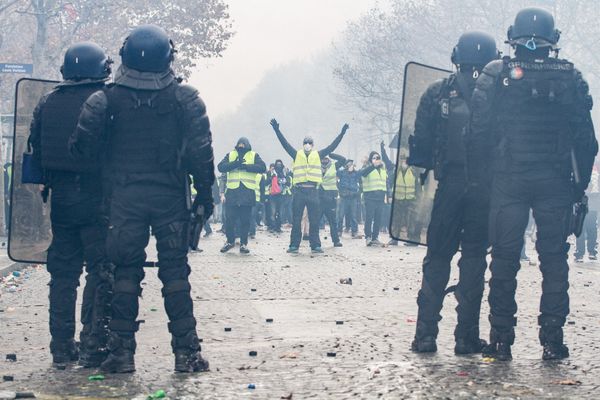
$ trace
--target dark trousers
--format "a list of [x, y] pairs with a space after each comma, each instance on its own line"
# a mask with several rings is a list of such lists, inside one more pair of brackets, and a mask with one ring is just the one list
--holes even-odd
[[320, 201], [321, 216], [320, 219], [324, 216], [326, 218], [330, 228], [330, 233], [332, 241], [335, 244], [340, 242], [339, 233], [337, 227], [337, 220], [336, 216], [337, 206], [337, 199], [333, 196], [322, 193], [321, 192]]
[[384, 202], [383, 199], [371, 199], [365, 198], [365, 238], [368, 239], [377, 240], [378, 238], [381, 225], [382, 214], [384, 206]]
[[340, 198], [340, 210], [338, 223], [338, 227], [339, 231], [342, 231], [344, 224], [344, 219], [346, 229], [350, 230], [354, 234], [358, 233], [357, 212], [357, 199], [358, 195], [356, 196], [349, 196]]
[[183, 189], [151, 183], [132, 183], [125, 185], [114, 185], [112, 190], [111, 209], [111, 225], [108, 238], [108, 247], [110, 256], [116, 266], [114, 296], [112, 308], [113, 318], [109, 326], [112, 331], [122, 337], [133, 337], [138, 327], [136, 321], [139, 310], [138, 299], [142, 292], [140, 284], [144, 277], [145, 250], [149, 242], [150, 228], [156, 239], [158, 258], [158, 276], [163, 285], [162, 291], [165, 309], [170, 321], [168, 327], [174, 337], [179, 338], [195, 334], [196, 321], [193, 312], [193, 306], [189, 281], [190, 268], [187, 262], [189, 214]]
[[75, 332], [75, 316], [77, 289], [85, 261], [87, 273], [81, 312], [81, 322], [84, 327], [81, 335], [93, 335], [95, 339], [101, 343], [106, 341], [107, 308], [110, 301], [110, 280], [103, 274], [108, 265], [106, 251], [107, 218], [101, 210], [102, 201], [101, 182], [99, 178], [87, 181], [72, 174], [54, 173], [52, 179], [51, 202], [51, 221], [53, 238], [48, 251], [47, 268], [51, 276], [50, 287], [49, 327], [53, 339], [64, 340], [73, 339]]
[[282, 195], [271, 195], [270, 198], [270, 208], [271, 224], [270, 228], [277, 232], [281, 231], [282, 209], [284, 199]]
[[490, 321], [492, 328], [492, 340], [513, 343], [517, 308], [515, 297], [517, 285], [516, 275], [520, 267], [520, 254], [524, 241], [524, 235], [528, 222], [530, 209], [532, 209], [537, 228], [536, 249], [539, 255], [540, 267], [543, 278], [539, 322], [541, 326], [540, 339], [550, 332], [559, 332], [562, 337], [562, 327], [569, 312], [568, 279], [568, 269], [567, 256], [569, 248], [567, 241], [569, 234], [569, 223], [572, 207], [570, 184], [569, 179], [560, 177], [542, 179], [511, 175], [498, 175], [494, 177], [491, 198], [490, 229], [490, 239], [492, 246], [492, 256], [489, 300], [490, 308]]
[[454, 293], [458, 303], [456, 310], [458, 323], [455, 330], [455, 337], [470, 340], [479, 340], [479, 331], [480, 309], [484, 288], [484, 275], [487, 268], [486, 258], [488, 243], [488, 229], [489, 203], [485, 194], [480, 193], [466, 192], [466, 182], [462, 173], [458, 176], [448, 176], [440, 182], [435, 195], [432, 212], [427, 234], [427, 254], [423, 263], [423, 276], [417, 302], [419, 307], [417, 326], [417, 337], [438, 335], [438, 323], [441, 319], [440, 313], [450, 275], [451, 261], [461, 247], [462, 253], [458, 263], [459, 271], [459, 281]]
[[309, 225], [309, 235], [310, 245], [312, 249], [316, 248], [321, 246], [319, 235], [319, 221], [321, 216], [318, 191], [316, 187], [304, 187], [296, 186], [295, 189], [292, 202], [292, 227], [290, 243], [290, 247], [299, 247], [302, 239], [302, 232], [301, 227], [304, 210], [306, 208], [308, 213]]
[[586, 249], [586, 242], [587, 244], [587, 251], [589, 255], [593, 256], [597, 255], [597, 238], [598, 234], [597, 217], [598, 214], [597, 211], [589, 211], [585, 219], [584, 223], [584, 227], [581, 235], [577, 238], [576, 243], [576, 249], [575, 256], [579, 258], [583, 257], [585, 253]]
[[248, 238], [253, 210], [253, 206], [232, 204], [226, 202], [225, 205], [227, 210], [226, 229], [227, 243], [235, 243], [236, 233], [236, 225], [238, 225], [239, 230], [240, 244], [244, 245], [248, 245]]

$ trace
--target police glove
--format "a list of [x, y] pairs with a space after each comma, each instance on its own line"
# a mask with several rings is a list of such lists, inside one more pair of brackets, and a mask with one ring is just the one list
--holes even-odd
[[213, 213], [214, 207], [214, 201], [210, 190], [205, 190], [200, 188], [196, 188], [197, 194], [192, 205], [192, 216], [195, 218], [202, 218], [202, 224], [208, 220]]

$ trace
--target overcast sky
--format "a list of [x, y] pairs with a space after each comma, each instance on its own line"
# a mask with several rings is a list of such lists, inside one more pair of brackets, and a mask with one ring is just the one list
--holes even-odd
[[234, 111], [246, 94], [253, 89], [268, 70], [279, 65], [308, 58], [317, 52], [329, 46], [339, 33], [344, 30], [347, 21], [356, 18], [376, 4], [378, 0], [224, 0], [230, 7], [230, 14], [233, 20], [235, 34], [222, 58], [205, 61], [191, 77], [190, 83], [198, 88], [208, 107], [208, 112], [212, 119], [231, 111]]

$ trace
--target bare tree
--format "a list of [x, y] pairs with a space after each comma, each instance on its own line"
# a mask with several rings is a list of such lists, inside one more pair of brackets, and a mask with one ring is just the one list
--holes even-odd
[[388, 7], [375, 7], [356, 21], [349, 23], [343, 37], [336, 44], [336, 66], [334, 74], [342, 85], [341, 99], [351, 106], [355, 106], [364, 112], [364, 120], [380, 132], [379, 137], [395, 134], [398, 130], [404, 70], [405, 64], [410, 61], [417, 61], [440, 67], [451, 68], [450, 55], [453, 47], [462, 33], [468, 30], [484, 30], [496, 37], [499, 48], [506, 39], [506, 33], [516, 14], [523, 7], [535, 5], [548, 8], [555, 14], [558, 26], [563, 32], [562, 53], [576, 64], [584, 73], [593, 88], [600, 82], [600, 52], [594, 50], [598, 48], [597, 39], [600, 35], [600, 26], [596, 23], [594, 10], [598, 3], [594, 0], [415, 0], [389, 0]]

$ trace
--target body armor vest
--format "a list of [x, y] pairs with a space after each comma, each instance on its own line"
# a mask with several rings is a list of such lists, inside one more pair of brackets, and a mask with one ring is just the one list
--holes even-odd
[[99, 169], [98, 162], [87, 160], [76, 160], [69, 154], [68, 142], [77, 125], [82, 106], [91, 94], [101, 89], [105, 84], [96, 84], [73, 86], [64, 86], [56, 90], [48, 96], [42, 108], [41, 116], [42, 124], [41, 134], [42, 164], [43, 168], [49, 170], [76, 172], [92, 172]]
[[175, 94], [178, 84], [173, 84], [161, 90], [136, 90], [120, 86], [112, 86], [107, 91], [110, 132], [107, 145], [108, 160], [112, 173], [154, 173], [174, 171], [178, 169], [178, 153], [182, 144], [182, 132], [179, 124], [180, 116], [180, 107]]
[[573, 64], [566, 61], [555, 59], [547, 59], [542, 62], [511, 60], [506, 59], [498, 85], [498, 117], [495, 141], [494, 164], [497, 170], [509, 169], [515, 171], [523, 170], [556, 168], [567, 174], [570, 170], [570, 154], [572, 135], [570, 123], [576, 100], [576, 82]]

